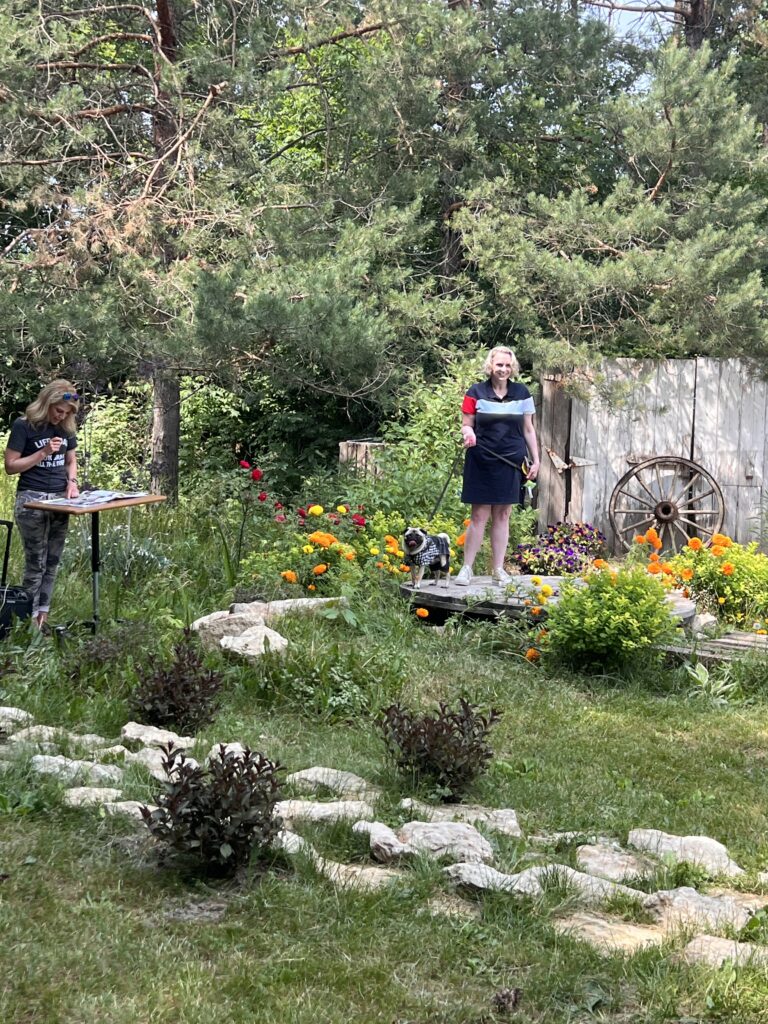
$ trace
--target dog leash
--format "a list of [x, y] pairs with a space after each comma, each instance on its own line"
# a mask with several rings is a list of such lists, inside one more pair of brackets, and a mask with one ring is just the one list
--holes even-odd
[[[430, 516], [430, 520], [434, 518], [442, 502], [454, 473], [459, 458], [466, 449], [460, 448], [455, 457], [444, 485]], [[525, 475], [526, 471], [524, 465], [518, 464], [492, 450], [478, 441], [477, 445], [485, 451]]]

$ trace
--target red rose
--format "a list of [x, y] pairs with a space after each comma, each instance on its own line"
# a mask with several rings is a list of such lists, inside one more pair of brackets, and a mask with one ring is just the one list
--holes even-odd
[[280, 510], [284, 507], [282, 503], [278, 501], [275, 501], [274, 506], [276, 510]]
[[308, 513], [307, 513], [306, 509], [302, 508], [297, 509], [297, 514], [301, 517], [306, 517]]
[[262, 470], [258, 468], [254, 468], [251, 473], [251, 479], [257, 482], [261, 480], [263, 476]]
[[246, 469], [250, 469], [250, 463], [244, 460], [240, 460], [239, 465], [242, 468]]
[[364, 516], [356, 513], [351, 516], [351, 521], [355, 526], [364, 527], [367, 521]]
[[267, 492], [263, 491], [257, 495], [259, 502], [263, 502], [267, 500], [268, 496]]

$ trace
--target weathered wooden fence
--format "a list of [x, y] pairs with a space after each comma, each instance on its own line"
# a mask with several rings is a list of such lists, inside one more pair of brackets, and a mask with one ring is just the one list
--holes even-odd
[[755, 539], [768, 461], [766, 422], [768, 411], [768, 384], [752, 375], [747, 366], [738, 360], [699, 359], [656, 361], [620, 359], [604, 363], [605, 388], [588, 401], [567, 395], [557, 377], [544, 378], [539, 403], [538, 425], [542, 454], [539, 494], [540, 526], [561, 520], [593, 522], [617, 545], [609, 520], [609, 503], [616, 484], [631, 467], [651, 457], [671, 456], [694, 460], [716, 480], [722, 490], [725, 510], [724, 531], [740, 543]]

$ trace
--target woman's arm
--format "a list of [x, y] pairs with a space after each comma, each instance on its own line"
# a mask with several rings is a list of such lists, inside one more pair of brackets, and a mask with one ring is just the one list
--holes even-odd
[[63, 441], [60, 437], [52, 437], [44, 447], [27, 456], [22, 456], [21, 452], [9, 448], [5, 448], [4, 459], [4, 466], [6, 474], [11, 475], [23, 473], [41, 463], [44, 459], [58, 451]]
[[531, 480], [535, 479], [538, 473], [540, 467], [538, 443], [533, 420], [533, 414], [524, 414], [523, 421], [523, 431], [524, 437], [531, 461], [528, 469], [527, 478]]
[[462, 413], [462, 424], [461, 431], [464, 447], [471, 447], [476, 445], [476, 437], [474, 429], [475, 419], [475, 414]]
[[67, 474], [67, 484], [65, 494], [65, 498], [76, 498], [79, 494], [79, 490], [77, 478], [77, 460], [76, 451], [74, 450], [68, 450], [65, 456], [65, 467]]

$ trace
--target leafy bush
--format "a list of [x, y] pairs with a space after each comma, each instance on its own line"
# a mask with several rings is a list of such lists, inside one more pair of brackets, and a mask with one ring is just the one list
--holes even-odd
[[[726, 535], [714, 534], [710, 547], [694, 538], [668, 563], [679, 585], [685, 587], [700, 607], [714, 613], [726, 622], [741, 626], [751, 627], [756, 619], [758, 629], [768, 614], [768, 557], [758, 552], [756, 542], [745, 546], [732, 542]], [[653, 571], [653, 563], [649, 563], [648, 572]]]
[[173, 727], [183, 733], [193, 734], [214, 719], [217, 708], [219, 695], [223, 680], [222, 676], [205, 666], [199, 646], [194, 642], [191, 631], [187, 629], [181, 642], [174, 647], [173, 659], [169, 665], [164, 665], [157, 658], [152, 659], [131, 699], [131, 707], [134, 715], [140, 722], [160, 727]]
[[377, 720], [388, 752], [400, 770], [429, 781], [436, 787], [436, 791], [446, 802], [456, 802], [477, 777], [486, 770], [494, 753], [487, 742], [488, 733], [501, 716], [501, 712], [492, 708], [486, 716], [464, 699], [459, 700], [459, 710], [453, 710], [442, 701], [436, 714], [418, 714], [396, 703], [382, 709]]
[[580, 573], [597, 557], [603, 553], [605, 546], [605, 536], [590, 523], [580, 523], [570, 524], [561, 522], [547, 527], [547, 532], [539, 535], [534, 542], [519, 545], [509, 558], [524, 574], [569, 575]]
[[162, 748], [164, 755], [163, 766], [168, 777], [161, 792], [155, 796], [156, 809], [140, 808], [143, 820], [154, 837], [179, 854], [192, 859], [204, 873], [229, 876], [247, 863], [254, 853], [261, 855], [268, 850], [283, 822], [274, 812], [283, 782], [277, 777], [283, 766], [248, 748], [241, 752], [229, 750], [222, 744], [206, 768], [191, 765], [183, 753], [170, 745]]
[[559, 600], [548, 612], [545, 650], [552, 659], [577, 671], [594, 672], [612, 671], [620, 668], [637, 655], [675, 635], [675, 623], [668, 606], [664, 587], [642, 568], [634, 567], [615, 572], [606, 569], [591, 573], [584, 582], [566, 581], [562, 586]]

